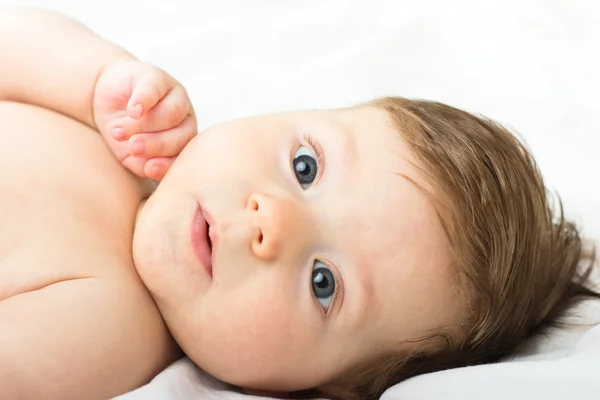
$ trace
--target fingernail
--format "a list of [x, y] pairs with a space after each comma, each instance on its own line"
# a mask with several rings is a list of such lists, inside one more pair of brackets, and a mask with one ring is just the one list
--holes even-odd
[[143, 142], [138, 140], [136, 141], [134, 141], [132, 145], [132, 152], [135, 154], [142, 154], [144, 153], [144, 149], [145, 147]]
[[122, 128], [114, 128], [112, 131], [112, 137], [116, 140], [121, 140], [125, 138], [125, 130]]

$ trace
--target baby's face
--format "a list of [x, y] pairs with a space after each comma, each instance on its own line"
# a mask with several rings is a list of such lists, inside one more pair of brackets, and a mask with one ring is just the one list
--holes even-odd
[[135, 263], [140, 275], [153, 296], [171, 332], [187, 355], [208, 373], [235, 385], [268, 390], [299, 390], [320, 386], [383, 349], [406, 350], [418, 345], [402, 343], [427, 336], [440, 327], [456, 323], [460, 305], [450, 262], [449, 245], [430, 198], [414, 184], [430, 189], [412, 163], [417, 162], [382, 110], [365, 107], [341, 110], [292, 112], [231, 121], [208, 129], [192, 141], [177, 160], [139, 215], [134, 244]]

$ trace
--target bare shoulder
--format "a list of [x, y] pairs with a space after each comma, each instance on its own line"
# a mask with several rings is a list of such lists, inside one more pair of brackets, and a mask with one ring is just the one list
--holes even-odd
[[107, 398], [134, 388], [148, 381], [177, 356], [176, 349], [152, 300], [135, 272], [131, 252], [133, 229], [138, 206], [146, 191], [145, 184], [124, 169], [105, 146], [101, 137], [92, 129], [62, 115], [33, 106], [0, 102], [0, 260], [0, 386], [6, 395], [11, 387], [16, 398], [40, 398], [38, 390], [48, 398]]
[[62, 280], [83, 277], [98, 277], [110, 274], [135, 273], [131, 261], [127, 273], [122, 266], [116, 267], [122, 260], [131, 260], [131, 241], [137, 208], [143, 196], [143, 187], [139, 180], [123, 169], [104, 144], [101, 137], [92, 129], [62, 115], [37, 107], [14, 103], [0, 102], [0, 199], [0, 300], [23, 291], [27, 291]]

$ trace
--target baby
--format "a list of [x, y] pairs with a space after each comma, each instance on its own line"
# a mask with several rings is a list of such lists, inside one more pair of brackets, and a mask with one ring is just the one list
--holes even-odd
[[107, 398], [141, 386], [184, 353], [205, 371], [228, 383], [252, 390], [347, 399], [377, 399], [389, 386], [420, 373], [500, 360], [525, 339], [557, 321], [563, 311], [581, 297], [600, 297], [587, 285], [596, 257], [584, 249], [576, 228], [552, 210], [543, 182], [530, 153], [506, 130], [493, 122], [439, 103], [390, 97], [347, 109], [289, 112], [222, 123], [196, 135], [196, 116], [184, 88], [165, 72], [142, 62], [68, 18], [43, 11], [11, 10], [0, 14], [0, 101], [0, 126], [3, 195], [0, 199], [0, 383], [5, 398]]

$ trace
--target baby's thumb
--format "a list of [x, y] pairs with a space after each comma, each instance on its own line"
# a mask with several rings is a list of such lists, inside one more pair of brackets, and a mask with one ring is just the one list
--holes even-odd
[[134, 119], [139, 119], [159, 102], [171, 90], [173, 86], [163, 71], [153, 69], [142, 74], [135, 83], [133, 89], [132, 94], [127, 105], [127, 112], [128, 116]]

